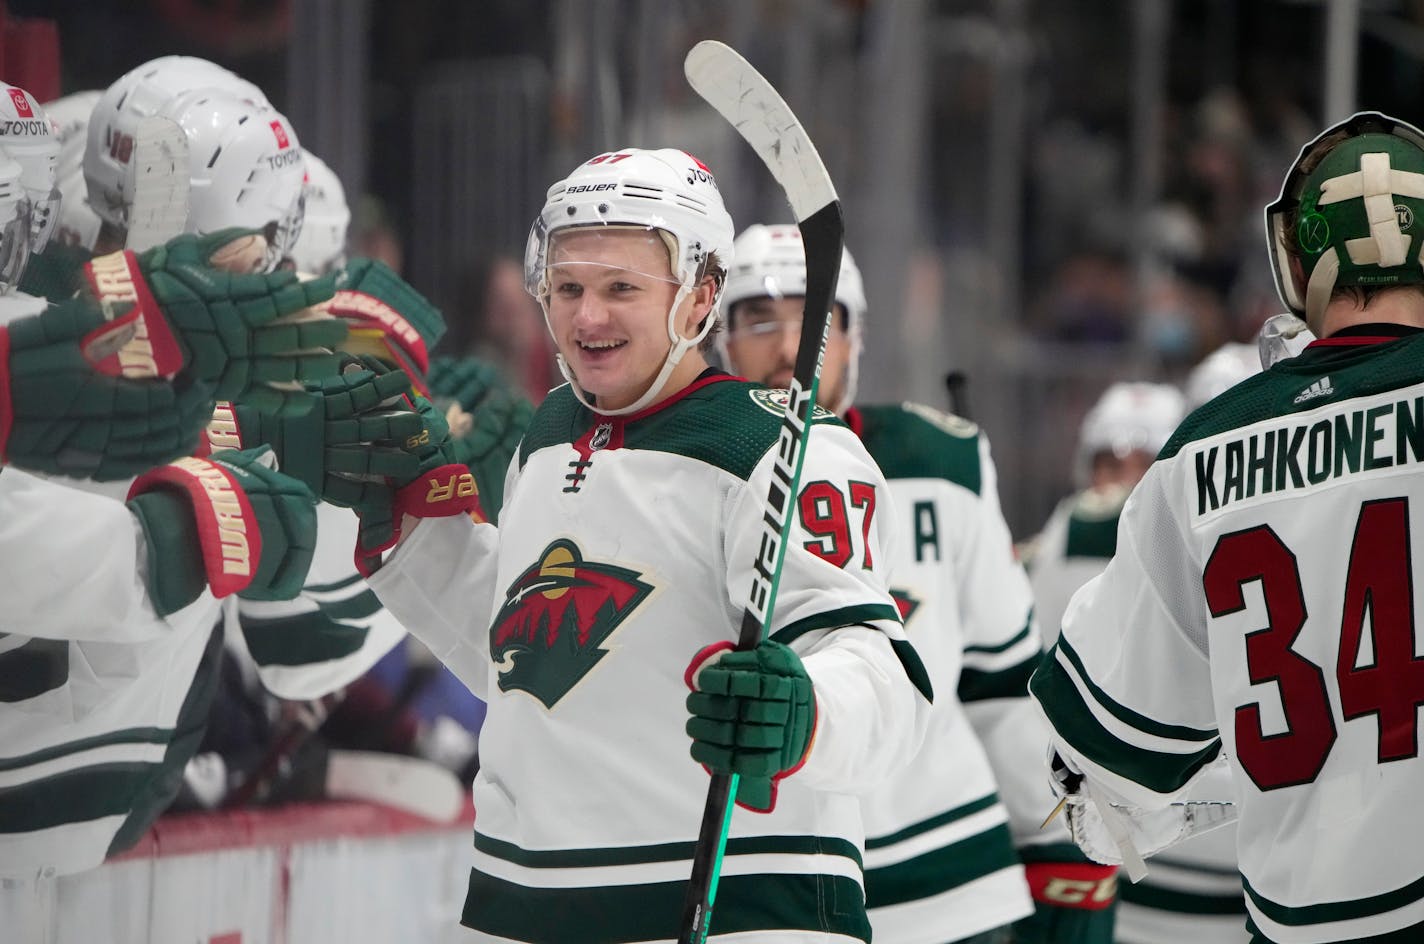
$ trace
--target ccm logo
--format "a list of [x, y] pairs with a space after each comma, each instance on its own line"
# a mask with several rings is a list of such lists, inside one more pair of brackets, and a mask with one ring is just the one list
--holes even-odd
[[289, 139], [287, 134], [280, 121], [274, 120], [269, 123], [280, 149], [289, 147]]
[[1106, 903], [1112, 900], [1116, 890], [1116, 873], [1099, 880], [1077, 879], [1053, 877], [1046, 882], [1042, 892], [1042, 898], [1047, 902], [1069, 905], [1082, 905], [1089, 902], [1095, 903]]

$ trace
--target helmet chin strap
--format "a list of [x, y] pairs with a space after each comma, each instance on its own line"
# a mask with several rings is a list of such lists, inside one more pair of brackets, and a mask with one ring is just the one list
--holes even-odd
[[[562, 354], [556, 355], [556, 361], [560, 371], [580, 403], [592, 411], [604, 416], [621, 416], [634, 413], [651, 404], [662, 390], [671, 374], [688, 351], [694, 348], [704, 339], [715, 323], [716, 311], [715, 305], [706, 318], [701, 331], [693, 338], [685, 338], [679, 335], [675, 325], [677, 313], [682, 303], [692, 290], [690, 286], [682, 285], [675, 296], [667, 318], [667, 325], [670, 347], [661, 369], [645, 392], [631, 404], [617, 409], [602, 408], [593, 401], [580, 386], [573, 372]], [[541, 298], [547, 326], [548, 322], [548, 306]]]

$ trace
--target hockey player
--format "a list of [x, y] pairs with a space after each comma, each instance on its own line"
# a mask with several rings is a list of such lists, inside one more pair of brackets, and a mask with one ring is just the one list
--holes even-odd
[[1073, 597], [1060, 638], [1030, 684], [1057, 734], [1054, 786], [1065, 795], [1074, 836], [1093, 857], [1108, 861], [1155, 853], [1210, 819], [1200, 807], [1171, 805], [1218, 756], [1229, 758], [1239, 811], [1238, 849], [1253, 942], [1407, 941], [1424, 934], [1418, 885], [1424, 870], [1424, 827], [1410, 811], [1424, 781], [1417, 764], [1415, 654], [1412, 532], [1421, 479], [1414, 467], [1424, 455], [1424, 380], [1418, 363], [1424, 308], [1420, 262], [1424, 133], [1379, 113], [1360, 113], [1306, 145], [1266, 215], [1270, 254], [1282, 298], [1320, 340], [1214, 400], [1184, 421], [1138, 486], [1123, 513], [1116, 555], [1102, 574]]
[[[848, 251], [844, 255], [818, 397], [846, 419], [886, 475], [901, 524], [891, 572], [891, 588], [938, 693], [925, 743], [910, 766], [863, 800], [867, 831], [866, 871], [867, 901], [876, 941], [903, 942], [993, 941], [1036, 908], [1029, 895], [1031, 886], [1041, 914], [1018, 928], [1018, 941], [1107, 942], [1113, 870], [1055, 863], [1051, 845], [1025, 850], [1029, 882], [1015, 850], [1016, 838], [1034, 838], [1051, 802], [1029, 812], [1006, 808], [976, 726], [996, 730], [995, 740], [1023, 738], [1004, 729], [1030, 718], [1025, 680], [1041, 654], [1026, 577], [1013, 557], [1009, 533], [999, 508], [995, 475], [987, 439], [973, 423], [917, 405], [854, 406], [866, 303], [860, 276]], [[796, 226], [755, 224], [737, 238], [726, 297], [729, 327], [721, 348], [730, 368], [771, 386], [783, 386], [790, 381], [807, 279], [803, 247]], [[1064, 908], [1073, 895], [1053, 897], [1066, 878], [1071, 880], [1082, 908]], [[1027, 752], [1034, 772], [1043, 753], [1040, 740]]]
[[[169, 118], [182, 128], [187, 138], [190, 174], [189, 204], [185, 232], [204, 234], [235, 226], [259, 231], [263, 243], [248, 261], [260, 271], [271, 271], [293, 248], [302, 228], [305, 161], [297, 135], [286, 118], [273, 109], [257, 87], [209, 62], [187, 57], [165, 57], [131, 71], [109, 86], [92, 110], [83, 164], [89, 204], [103, 222], [95, 251], [104, 252], [125, 244], [136, 179], [131, 157], [142, 119], [152, 116]], [[223, 265], [231, 270], [237, 263], [236, 257]]]
[[[829, 416], [819, 417], [810, 436], [770, 637], [749, 653], [729, 653], [752, 583], [781, 410], [768, 392], [708, 368], [701, 348], [714, 324], [734, 235], [712, 174], [682, 151], [626, 149], [597, 156], [554, 185], [529, 237], [527, 283], [543, 306], [569, 382], [541, 404], [510, 468], [498, 529], [460, 512], [477, 509], [467, 481], [437, 444], [422, 480], [396, 484], [395, 502], [361, 508], [366, 561], [376, 593], [489, 705], [474, 791], [479, 820], [464, 920], [482, 941], [648, 942], [674, 939], [708, 778], [686, 754], [718, 771], [740, 773], [739, 804], [731, 823], [710, 939], [820, 942], [869, 940], [860, 880], [861, 817], [854, 793], [872, 787], [913, 751], [928, 719], [928, 684], [885, 585], [884, 481], [851, 432]], [[856, 527], [829, 531], [817, 521], [854, 513]]]
[[[1035, 542], [1029, 570], [1039, 611], [1056, 627], [1073, 593], [1103, 570], [1115, 550], [1119, 520], [1127, 498], [1183, 416], [1185, 407], [1200, 405], [1260, 368], [1255, 351], [1246, 345], [1230, 344], [1211, 355], [1188, 376], [1186, 397], [1166, 384], [1122, 383], [1111, 385], [1085, 417], [1078, 447], [1077, 474], [1088, 486], [1060, 503]], [[1235, 861], [1234, 831], [1222, 830], [1176, 849], [1165, 861], [1155, 862], [1151, 875], [1142, 883], [1121, 883], [1114, 938], [1121, 944], [1187, 944], [1201, 940], [1229, 942], [1241, 939], [1245, 913]], [[1230, 795], [1230, 772], [1218, 768], [1203, 789], [1219, 798]]]
[[1082, 420], [1074, 463], [1074, 476], [1082, 489], [1059, 503], [1025, 555], [1036, 607], [1044, 637], [1049, 645], [1057, 638], [1064, 609], [1075, 591], [1102, 570], [1114, 551], [1119, 516], [1130, 493], [1185, 414], [1185, 400], [1180, 390], [1168, 384], [1121, 382], [1110, 385]]

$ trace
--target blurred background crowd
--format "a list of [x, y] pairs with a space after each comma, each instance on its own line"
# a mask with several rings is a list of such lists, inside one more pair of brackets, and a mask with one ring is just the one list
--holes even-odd
[[817, 140], [846, 205], [849, 245], [864, 271], [870, 305], [862, 388], [868, 400], [911, 399], [947, 407], [944, 375], [954, 369], [968, 375], [961, 405], [994, 436], [1006, 515], [1017, 538], [1026, 538], [1070, 487], [1072, 444], [1083, 415], [1109, 382], [1120, 379], [1175, 380], [1225, 340], [1251, 341], [1262, 320], [1279, 310], [1263, 250], [1261, 211], [1299, 146], [1322, 124], [1365, 106], [1416, 119], [1423, 105], [1424, 4], [1417, 0], [1098, 0], [1068, 4], [1031, 0], [516, 0], [371, 2], [367, 0], [32, 0], [9, 3], [12, 14], [50, 16], [60, 26], [63, 92], [104, 86], [137, 63], [174, 51], [213, 59], [257, 83], [344, 180], [353, 210], [352, 251], [385, 259], [445, 311], [444, 353], [480, 353], [502, 363], [536, 402], [557, 377], [537, 307], [521, 290], [519, 259], [543, 187], [584, 156], [620, 142], [681, 146], [699, 155], [723, 181], [734, 221], [790, 219], [783, 199], [748, 148], [686, 87], [681, 56], [698, 38], [719, 37], [741, 51], [778, 86]]

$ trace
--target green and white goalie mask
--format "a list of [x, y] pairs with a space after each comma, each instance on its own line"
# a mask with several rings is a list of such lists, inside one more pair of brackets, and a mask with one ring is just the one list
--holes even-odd
[[[1266, 225], [1277, 288], [1285, 304], [1319, 335], [1324, 311], [1334, 291], [1341, 287], [1375, 288], [1424, 284], [1420, 258], [1424, 220], [1424, 131], [1378, 112], [1362, 112], [1330, 128], [1304, 148], [1286, 178], [1279, 199], [1266, 208]], [[1305, 170], [1319, 147], [1341, 131], [1347, 134], [1312, 169]], [[1291, 258], [1299, 258], [1304, 285], [1292, 275]]]
[[[619, 245], [633, 247], [628, 235], [641, 233], [664, 247], [670, 263], [668, 271], [648, 272], [646, 263], [627, 269], [678, 286], [667, 316], [668, 352], [661, 369], [647, 390], [636, 401], [621, 409], [601, 409], [588, 398], [562, 355], [557, 358], [560, 370], [581, 403], [602, 415], [627, 415], [650, 405], [685, 354], [695, 348], [713, 329], [732, 252], [734, 230], [712, 174], [700, 160], [677, 149], [644, 150], [629, 148], [596, 156], [549, 189], [543, 209], [531, 228], [525, 255], [525, 289], [540, 302], [548, 325], [550, 293], [556, 266], [590, 263], [613, 268], [633, 266], [631, 259], [620, 259]], [[676, 314], [685, 300], [707, 274], [716, 277], [718, 288], [711, 310], [695, 337], [683, 338], [676, 329]], [[579, 259], [579, 251], [561, 251], [561, 234], [574, 232], [583, 237], [599, 231], [609, 236], [589, 258]], [[573, 242], [588, 248], [587, 237]]]

